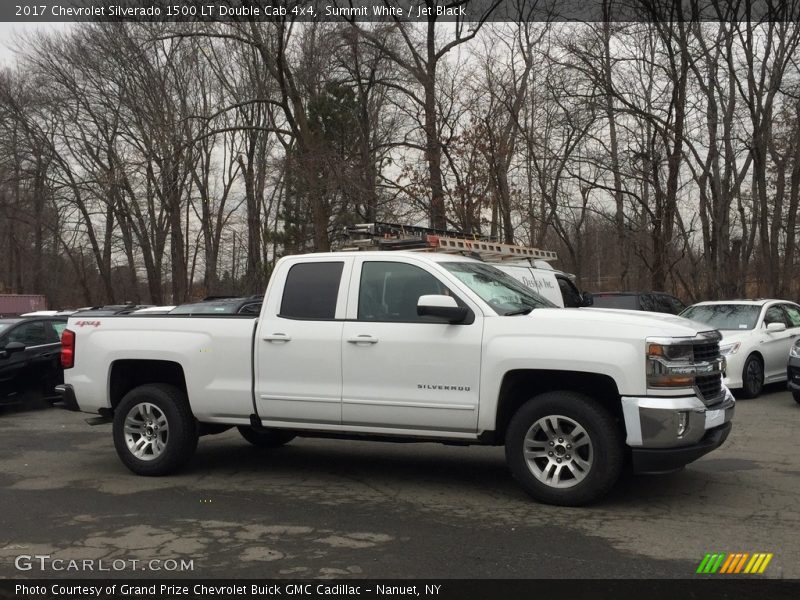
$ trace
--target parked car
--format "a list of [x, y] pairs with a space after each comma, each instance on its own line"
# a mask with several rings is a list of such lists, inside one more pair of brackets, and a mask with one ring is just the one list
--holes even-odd
[[60, 363], [60, 337], [67, 324], [67, 318], [51, 317], [34, 317], [32, 318], [10, 318], [0, 319], [0, 402], [13, 400], [32, 390], [40, 392], [46, 397], [55, 397], [54, 387], [63, 382], [63, 370]]
[[675, 296], [662, 292], [597, 292], [592, 295], [594, 300], [593, 304], [594, 308], [610, 308], [665, 313], [677, 315], [686, 308], [685, 304]]
[[153, 307], [150, 305], [143, 305], [125, 304], [123, 305], [109, 305], [92, 307], [87, 309], [81, 309], [71, 314], [81, 318], [101, 316], [127, 315], [132, 314], [140, 310]]
[[765, 383], [781, 382], [787, 378], [787, 357], [795, 339], [800, 335], [800, 306], [791, 302], [773, 299], [700, 302], [689, 307], [680, 316], [714, 327], [721, 332], [723, 337], [719, 351], [726, 359], [726, 372], [725, 383], [730, 388], [741, 390], [740, 397], [753, 398], [760, 394]]
[[38, 317], [69, 316], [80, 310], [89, 310], [87, 309], [64, 309], [62, 310], [52, 310], [36, 311], [29, 313], [22, 314], [21, 317]]
[[167, 314], [171, 311], [177, 307], [173, 305], [167, 306], [153, 306], [136, 310], [130, 314], [139, 315], [144, 315]]
[[797, 339], [792, 346], [790, 350], [787, 366], [787, 377], [788, 387], [795, 401], [800, 405], [800, 339]]
[[187, 315], [203, 315], [205, 316], [217, 314], [234, 314], [258, 316], [260, 312], [263, 299], [260, 295], [251, 297], [216, 297], [198, 302], [185, 304], [176, 307], [168, 313], [176, 315], [182, 314]]

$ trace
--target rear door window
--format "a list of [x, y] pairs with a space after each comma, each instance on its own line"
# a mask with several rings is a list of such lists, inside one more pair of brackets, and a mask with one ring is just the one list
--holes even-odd
[[44, 345], [52, 342], [48, 339], [46, 325], [45, 321], [34, 321], [22, 324], [9, 333], [7, 340], [9, 342], [19, 342], [29, 347]]
[[309, 320], [318, 320], [334, 319], [340, 283], [345, 262], [310, 262], [297, 264], [291, 267], [287, 277], [283, 293], [279, 316], [289, 318]]

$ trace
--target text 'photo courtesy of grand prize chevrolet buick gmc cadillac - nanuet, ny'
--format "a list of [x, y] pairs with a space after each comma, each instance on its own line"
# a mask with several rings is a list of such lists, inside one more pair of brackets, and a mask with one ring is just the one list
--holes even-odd
[[560, 308], [488, 263], [453, 252], [361, 251], [286, 256], [278, 261], [267, 288], [260, 315], [172, 315], [71, 319], [61, 345], [66, 384], [61, 388], [67, 406], [113, 420], [113, 442], [124, 465], [139, 475], [161, 475], [176, 471], [192, 457], [200, 436], [236, 426], [253, 445], [280, 446], [301, 435], [505, 446], [507, 463], [517, 481], [537, 501], [562, 505], [582, 505], [599, 499], [615, 484], [628, 458], [636, 472], [663, 472], [677, 469], [722, 445], [730, 432], [735, 400], [723, 383], [718, 331], [679, 317], [618, 310]]

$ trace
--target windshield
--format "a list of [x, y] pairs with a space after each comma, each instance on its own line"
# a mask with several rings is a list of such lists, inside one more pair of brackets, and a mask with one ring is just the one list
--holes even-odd
[[11, 323], [4, 323], [0, 322], [0, 333], [1, 333], [6, 329], [11, 326]]
[[492, 266], [483, 263], [463, 262], [449, 262], [440, 264], [465, 284], [500, 315], [508, 316], [518, 314], [526, 314], [536, 308], [548, 308], [557, 306], [552, 303], [512, 277]]
[[683, 311], [679, 316], [700, 322], [721, 330], [750, 330], [754, 328], [758, 319], [761, 307], [756, 305], [736, 304], [717, 304], [713, 305], [698, 305], [692, 306]]

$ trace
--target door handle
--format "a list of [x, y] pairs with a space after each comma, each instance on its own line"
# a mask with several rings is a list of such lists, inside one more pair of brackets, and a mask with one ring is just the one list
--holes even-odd
[[376, 337], [369, 335], [357, 335], [359, 336], [354, 336], [347, 339], [347, 343], [358, 344], [375, 344], [379, 341]]
[[272, 333], [274, 334], [267, 335], [262, 338], [264, 341], [271, 342], [286, 342], [291, 341], [291, 337], [284, 333]]

